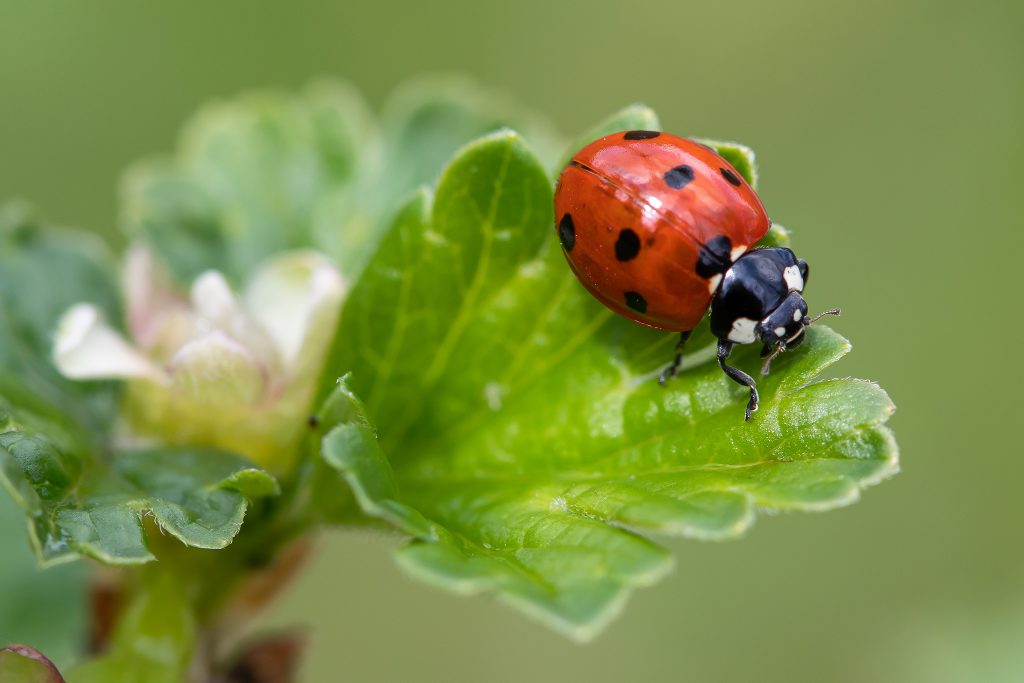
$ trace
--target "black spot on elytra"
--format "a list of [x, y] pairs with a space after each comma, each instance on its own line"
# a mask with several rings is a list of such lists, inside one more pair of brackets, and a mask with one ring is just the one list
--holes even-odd
[[726, 180], [733, 185], [737, 187], [741, 185], [741, 181], [733, 172], [728, 169], [724, 168], [720, 168], [721, 173]]
[[656, 138], [662, 134], [658, 131], [638, 130], [632, 130], [625, 133], [623, 137], [626, 140], [644, 140]]
[[667, 185], [673, 189], [682, 189], [694, 179], [694, 170], [688, 165], [681, 165], [667, 171], [663, 177]]
[[615, 255], [617, 260], [622, 261], [629, 261], [637, 256], [641, 247], [641, 243], [637, 234], [632, 229], [626, 228], [621, 230], [615, 244]]
[[645, 313], [647, 309], [647, 303], [643, 296], [637, 292], [629, 291], [624, 293], [626, 303], [628, 307], [640, 313]]
[[566, 252], [571, 252], [575, 244], [575, 230], [573, 220], [570, 214], [566, 213], [559, 222], [559, 233], [561, 243]]
[[696, 267], [697, 274], [705, 279], [709, 279], [715, 275], [724, 273], [731, 264], [730, 255], [732, 246], [730, 240], [727, 236], [721, 235], [710, 239], [700, 250]]

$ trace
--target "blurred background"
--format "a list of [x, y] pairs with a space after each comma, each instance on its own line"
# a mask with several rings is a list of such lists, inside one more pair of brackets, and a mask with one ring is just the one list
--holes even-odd
[[[725, 543], [671, 542], [679, 568], [669, 580], [635, 595], [624, 616], [591, 646], [575, 645], [487, 599], [459, 599], [403, 578], [388, 556], [396, 538], [368, 533], [328, 536], [311, 570], [266, 619], [269, 625], [307, 623], [313, 638], [306, 680], [543, 681], [553, 680], [820, 681], [1024, 681], [1024, 451], [1020, 446], [1021, 374], [1016, 353], [1024, 318], [1019, 277], [1024, 218], [1019, 157], [1024, 147], [1024, 8], [1010, 1], [870, 0], [835, 2], [735, 0], [729, 3], [632, 0], [406, 3], [297, 1], [259, 10], [253, 3], [85, 3], [0, 0], [0, 197], [25, 197], [50, 221], [88, 228], [117, 246], [115, 185], [121, 169], [141, 156], [172, 150], [178, 125], [202, 102], [256, 86], [298, 87], [317, 74], [349, 78], [376, 107], [400, 81], [425, 72], [454, 72], [503, 90], [573, 135], [625, 104], [641, 100], [658, 110], [666, 131], [741, 141], [757, 149], [762, 171], [761, 195], [773, 217], [794, 231], [796, 249], [812, 265], [811, 308], [842, 306], [845, 315], [833, 325], [856, 346], [835, 372], [880, 381], [899, 407], [891, 423], [901, 444], [903, 472], [849, 509], [762, 518], [745, 540]], [[79, 565], [35, 573], [17, 514], [6, 496], [0, 496], [0, 641], [27, 640], [66, 659], [80, 636]], [[26, 608], [41, 596], [68, 609], [67, 618], [43, 620]]]

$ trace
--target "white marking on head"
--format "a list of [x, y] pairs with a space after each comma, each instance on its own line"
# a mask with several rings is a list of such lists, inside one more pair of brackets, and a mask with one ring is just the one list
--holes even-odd
[[722, 279], [722, 274], [715, 274], [709, 279], [708, 284], [709, 291], [713, 295], [716, 291]]
[[793, 318], [794, 322], [798, 322], [802, 319], [803, 315], [802, 311], [799, 309], [795, 309], [794, 312]]
[[804, 282], [798, 266], [794, 265], [785, 268], [783, 272], [784, 279], [790, 291], [794, 291], [803, 292]]
[[729, 341], [742, 344], [755, 342], [756, 338], [755, 328], [758, 321], [742, 317], [735, 320], [727, 337]]
[[776, 336], [781, 337], [785, 334], [786, 330], [785, 327], [775, 327], [774, 331], [776, 335]]
[[748, 247], [744, 245], [738, 245], [732, 249], [730, 253], [730, 257], [731, 261], [735, 262], [742, 254], [746, 252]]

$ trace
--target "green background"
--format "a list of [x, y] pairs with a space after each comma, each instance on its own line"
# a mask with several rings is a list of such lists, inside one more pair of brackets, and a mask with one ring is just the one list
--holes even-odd
[[[772, 216], [794, 231], [799, 254], [811, 263], [811, 309], [842, 305], [845, 315], [833, 325], [856, 345], [837, 372], [879, 380], [900, 408], [892, 423], [902, 447], [903, 473], [850, 508], [819, 515], [784, 515], [761, 520], [745, 540], [720, 544], [674, 541], [679, 569], [668, 581], [636, 594], [624, 617], [592, 645], [577, 646], [487, 600], [452, 597], [405, 579], [390, 562], [391, 536], [362, 533], [330, 536], [306, 576], [268, 617], [269, 624], [308, 623], [312, 637], [308, 681], [353, 680], [1015, 681], [1024, 678], [1024, 451], [1018, 443], [1022, 375], [1015, 352], [1022, 330], [1018, 258], [1024, 230], [1020, 164], [1024, 115], [1024, 12], [1013, 2], [898, 0], [850, 2], [535, 2], [353, 3], [289, 2], [267, 10], [250, 3], [0, 2], [0, 197], [26, 197], [51, 221], [94, 229], [117, 244], [115, 183], [121, 168], [142, 156], [172, 149], [178, 125], [203, 101], [255, 86], [297, 86], [318, 75], [339, 75], [357, 84], [376, 107], [398, 82], [423, 72], [455, 72], [506, 91], [573, 134], [632, 100], [653, 105], [669, 132], [743, 141], [758, 150], [762, 173], [761, 194]], [[25, 610], [32, 590], [56, 602], [75, 600], [78, 566], [31, 575], [31, 559], [5, 497], [0, 530], [9, 541], [1, 562], [0, 641], [30, 639], [66, 659], [75, 640], [78, 618], [41, 622]]]

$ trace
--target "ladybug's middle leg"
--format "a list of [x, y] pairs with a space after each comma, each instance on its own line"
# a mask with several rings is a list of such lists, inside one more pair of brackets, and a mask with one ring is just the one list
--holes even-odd
[[737, 368], [727, 365], [726, 362], [732, 351], [733, 343], [729, 341], [720, 339], [718, 343], [717, 357], [720, 366], [727, 376], [736, 382], [750, 388], [750, 397], [746, 408], [745, 419], [749, 420], [753, 412], [756, 412], [758, 408], [759, 398], [755, 382], [753, 378]]
[[680, 338], [675, 347], [675, 355], [672, 362], [661, 374], [658, 383], [664, 386], [668, 380], [675, 377], [681, 364], [682, 358], [682, 351], [687, 341], [691, 334], [692, 330], [688, 331], [684, 331], [680, 333]]

